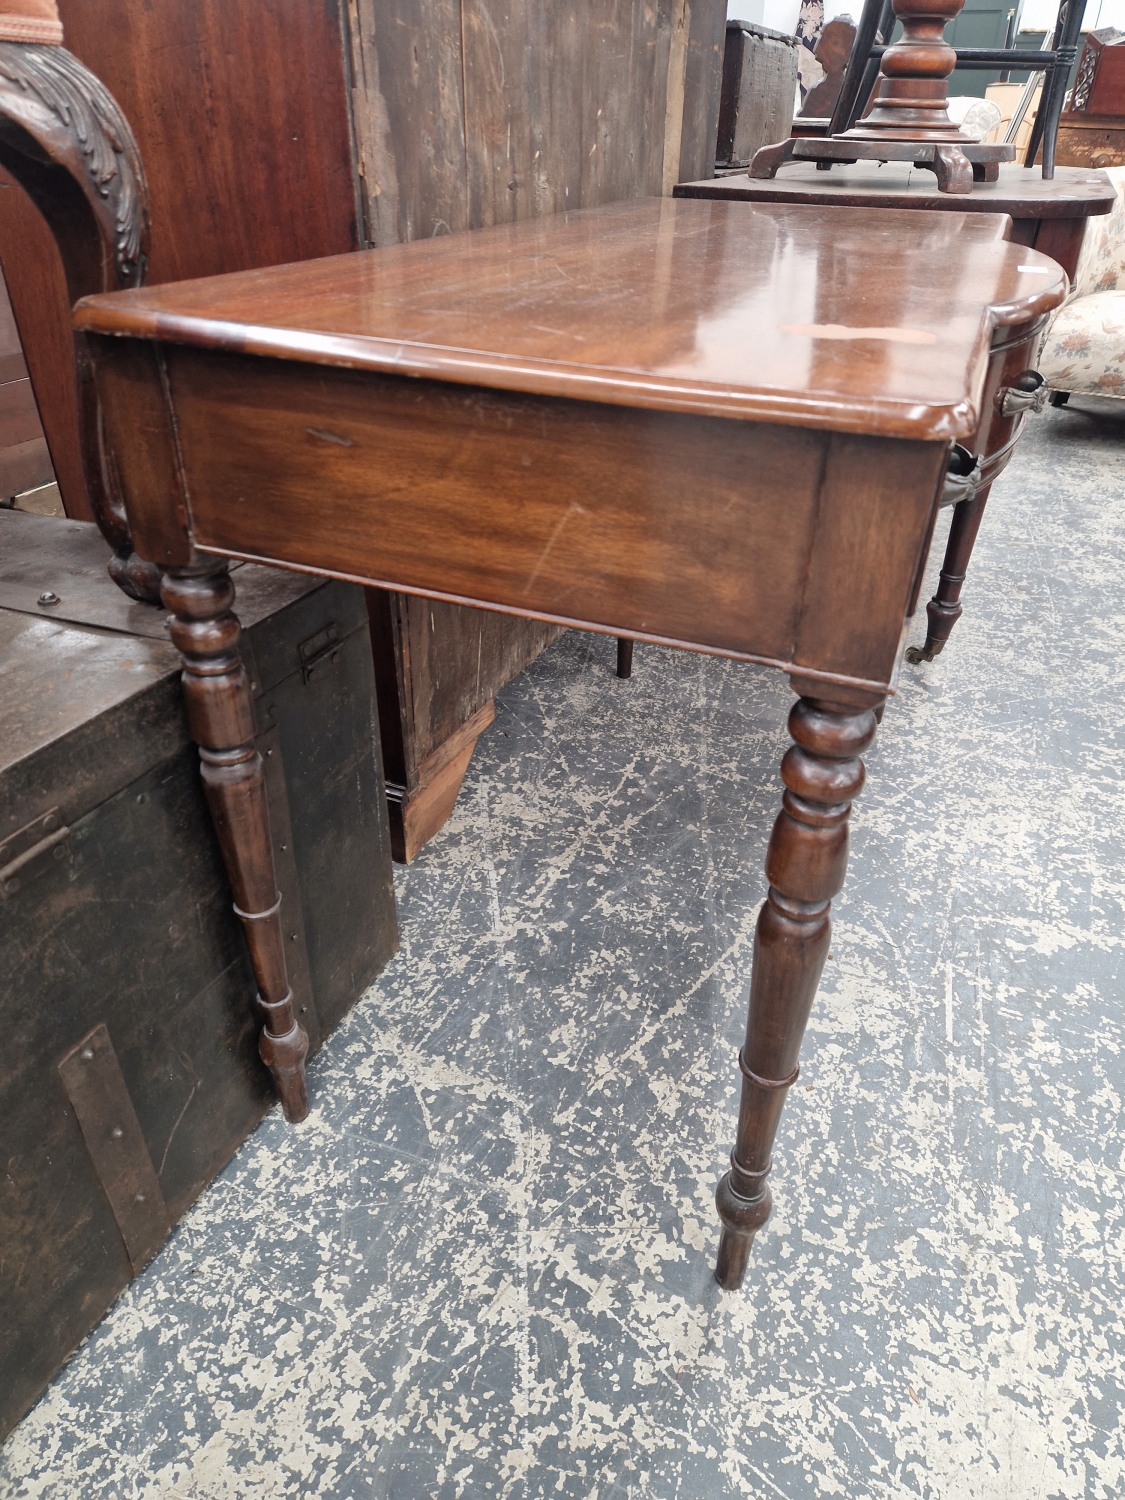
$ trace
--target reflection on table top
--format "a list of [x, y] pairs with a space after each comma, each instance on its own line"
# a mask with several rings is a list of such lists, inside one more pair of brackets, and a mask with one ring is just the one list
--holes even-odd
[[649, 199], [332, 258], [85, 299], [76, 310], [76, 326], [88, 330], [549, 395], [943, 441], [970, 433], [992, 327], [1031, 319], [1057, 302], [1063, 275], [1051, 260], [1003, 241], [1003, 217]]

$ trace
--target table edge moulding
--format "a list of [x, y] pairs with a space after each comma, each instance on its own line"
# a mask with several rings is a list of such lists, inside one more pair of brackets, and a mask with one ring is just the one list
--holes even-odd
[[262, 1049], [290, 1120], [307, 1113], [303, 1033], [291, 1017], [269, 833], [227, 559], [239, 556], [784, 669], [800, 698], [790, 714], [783, 800], [766, 858], [769, 888], [755, 939], [737, 1144], [717, 1199], [723, 1227], [717, 1274], [724, 1287], [741, 1283], [754, 1234], [769, 1214], [770, 1151], [827, 950], [829, 904], [844, 882], [849, 806], [864, 781], [863, 757], [897, 673], [954, 444], [984, 445], [991, 425], [1007, 421], [1012, 384], [1067, 281], [1054, 261], [1006, 242], [1006, 218], [666, 200], [641, 200], [320, 261], [84, 299], [74, 317], [92, 347], [104, 417], [138, 549], [161, 567], [208, 799], [251, 950], [264, 1022]]

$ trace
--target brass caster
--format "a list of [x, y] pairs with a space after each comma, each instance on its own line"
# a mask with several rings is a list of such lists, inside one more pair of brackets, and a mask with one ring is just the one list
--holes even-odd
[[936, 656], [940, 654], [944, 646], [945, 641], [927, 642], [924, 647], [909, 647], [904, 655], [908, 663], [915, 665], [925, 662], [932, 662]]

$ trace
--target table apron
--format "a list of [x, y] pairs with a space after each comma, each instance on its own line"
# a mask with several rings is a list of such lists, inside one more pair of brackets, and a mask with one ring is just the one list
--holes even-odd
[[155, 433], [147, 456], [136, 451], [134, 383], [112, 379], [113, 349], [99, 361], [99, 379], [138, 547], [164, 556], [183, 547], [167, 528], [178, 511], [195, 547], [770, 664], [832, 681], [893, 688], [904, 623], [946, 463], [948, 445], [581, 402], [177, 346], [163, 347], [177, 436], [180, 492], [156, 505], [151, 487], [169, 470]]

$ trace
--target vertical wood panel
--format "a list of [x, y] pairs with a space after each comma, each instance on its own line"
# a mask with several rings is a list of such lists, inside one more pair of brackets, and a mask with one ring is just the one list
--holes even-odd
[[[340, 0], [150, 0], [122, 5], [101, 0], [59, 0], [67, 47], [107, 85], [138, 138], [153, 210], [149, 281], [167, 281], [345, 252], [359, 245]], [[0, 253], [67, 514], [92, 520], [81, 463], [68, 305], [59, 257], [50, 234], [23, 192], [0, 178]]]
[[712, 176], [714, 171], [726, 30], [726, 6], [711, 0], [690, 0], [690, 20], [685, 61], [683, 121], [677, 181], [692, 181]]
[[358, 244], [342, 21], [337, 0], [151, 0], [107, 7], [105, 0], [59, 0], [67, 46], [106, 84], [127, 117], [137, 138], [148, 179], [152, 213], [150, 282], [170, 281], [345, 252]]
[[35, 392], [52, 465], [68, 517], [92, 522], [79, 443], [74, 359], [65, 277], [52, 234], [30, 199], [8, 174], [0, 168], [0, 256], [30, 378]]
[[709, 174], [714, 162], [726, 13], [722, 0], [394, 0], [348, 0], [355, 88], [355, 127], [369, 242], [381, 244], [666, 191], [676, 181]]
[[461, 229], [468, 226], [460, 0], [400, 0], [392, 7], [378, 0], [348, 0], [356, 155], [368, 244], [386, 245]]
[[668, 78], [674, 10], [685, 0], [621, 3], [610, 0], [546, 0], [462, 0], [466, 122], [469, 163], [470, 218], [474, 225], [498, 223], [645, 194], [662, 191]]

